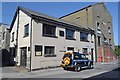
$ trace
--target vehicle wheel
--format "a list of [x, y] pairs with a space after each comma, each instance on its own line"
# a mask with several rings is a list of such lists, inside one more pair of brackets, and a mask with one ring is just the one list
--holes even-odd
[[64, 70], [67, 70], [67, 67], [63, 67]]
[[75, 67], [75, 71], [78, 72], [81, 70], [81, 66], [80, 65], [76, 65]]
[[93, 68], [93, 65], [90, 63], [88, 63], [88, 68], [91, 69]]

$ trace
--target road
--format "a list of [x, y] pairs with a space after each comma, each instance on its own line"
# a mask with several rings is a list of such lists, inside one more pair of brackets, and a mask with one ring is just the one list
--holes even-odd
[[38, 70], [30, 72], [19, 72], [14, 69], [14, 67], [4, 67], [2, 70], [2, 77], [5, 78], [75, 78], [88, 79], [88, 80], [92, 78], [109, 78], [118, 80], [119, 76], [120, 67], [119, 64], [120, 64], [118, 59], [117, 61], [104, 63], [97, 63], [94, 65], [94, 69], [83, 69], [83, 70], [79, 72], [71, 71], [66, 71], [61, 68], [46, 69], [44, 70]]

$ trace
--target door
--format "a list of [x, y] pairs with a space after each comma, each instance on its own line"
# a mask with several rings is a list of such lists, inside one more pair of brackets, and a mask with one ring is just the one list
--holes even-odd
[[26, 66], [27, 56], [26, 52], [27, 54], [27, 48], [25, 47], [23, 48], [21, 48], [21, 60], [20, 65], [24, 67]]
[[93, 61], [94, 60], [93, 55], [93, 49], [91, 49], [91, 60]]

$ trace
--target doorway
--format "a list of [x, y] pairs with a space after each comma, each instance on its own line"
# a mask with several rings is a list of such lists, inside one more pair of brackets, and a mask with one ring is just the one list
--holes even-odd
[[92, 48], [91, 51], [91, 60], [94, 61], [93, 50]]
[[25, 48], [21, 48], [21, 56], [20, 65], [24, 67], [26, 67], [27, 55], [27, 47], [23, 47]]

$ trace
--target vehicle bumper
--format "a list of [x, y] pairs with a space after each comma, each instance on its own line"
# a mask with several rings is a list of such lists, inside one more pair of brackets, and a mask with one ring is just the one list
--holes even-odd
[[61, 67], [65, 68], [64, 67], [70, 68], [74, 68], [76, 67], [72, 65], [68, 66], [64, 64], [61, 64]]

